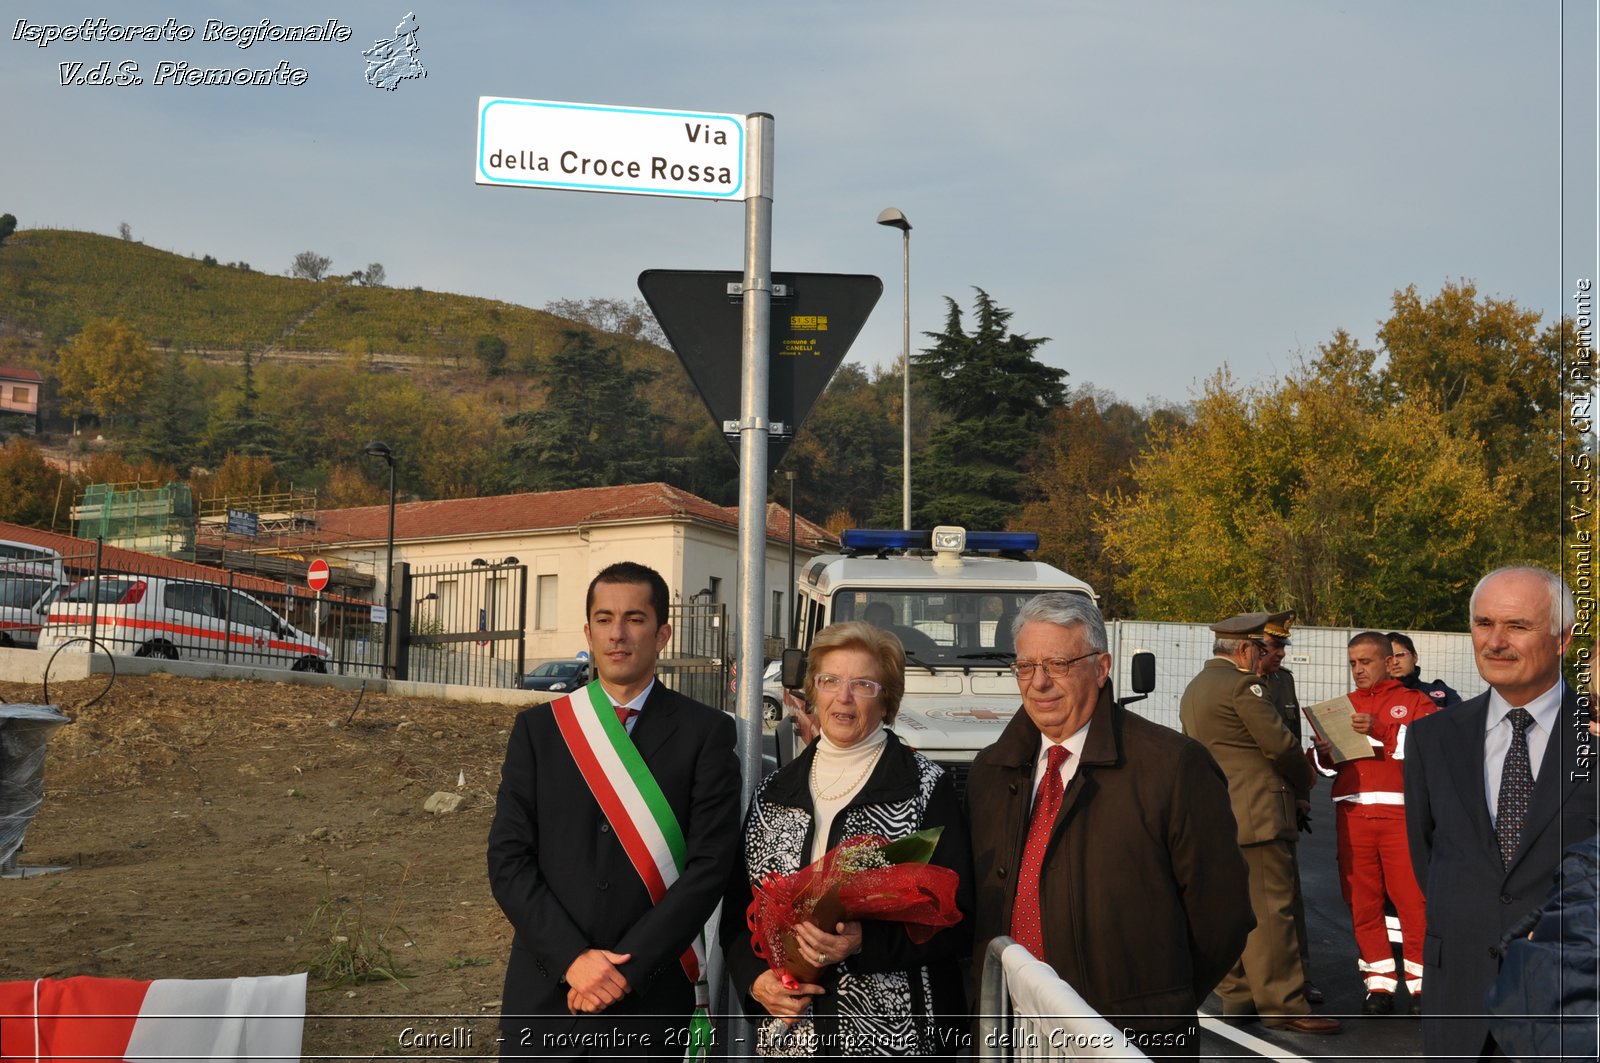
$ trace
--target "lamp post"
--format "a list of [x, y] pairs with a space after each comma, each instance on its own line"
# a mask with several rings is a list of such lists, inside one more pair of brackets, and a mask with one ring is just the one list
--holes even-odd
[[383, 674], [386, 679], [390, 672], [391, 635], [394, 621], [392, 615], [392, 585], [394, 557], [396, 494], [396, 457], [391, 447], [383, 441], [371, 441], [363, 449], [363, 454], [381, 457], [388, 465], [389, 483], [388, 526], [384, 597], [385, 617], [385, 630], [383, 648]]
[[909, 236], [912, 226], [901, 210], [892, 207], [882, 210], [876, 220], [878, 224], [900, 229], [902, 233], [903, 263], [903, 334], [902, 361], [904, 390], [903, 401], [903, 476], [902, 489], [903, 511], [903, 530], [909, 530], [911, 525], [911, 385], [909, 355]]

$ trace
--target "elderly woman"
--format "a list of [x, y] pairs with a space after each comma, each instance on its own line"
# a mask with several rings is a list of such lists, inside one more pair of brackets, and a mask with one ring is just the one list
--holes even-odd
[[799, 871], [846, 838], [868, 833], [898, 839], [926, 828], [944, 827], [930, 862], [954, 869], [960, 878], [955, 901], [963, 914], [971, 911], [970, 852], [959, 799], [949, 775], [885, 729], [895, 718], [904, 689], [905, 653], [895, 636], [861, 621], [829, 626], [815, 640], [808, 658], [806, 693], [821, 733], [800, 757], [762, 782], [746, 818], [742, 860], [729, 886], [721, 926], [729, 972], [758, 1028], [757, 1051], [764, 1055], [952, 1055], [967, 1030], [958, 961], [970, 948], [969, 918], [939, 932], [921, 946], [913, 943], [903, 924], [879, 921], [843, 922], [821, 928], [802, 922], [796, 930], [797, 945], [822, 972], [815, 982], [788, 988], [753, 951], [746, 916], [754, 882]]

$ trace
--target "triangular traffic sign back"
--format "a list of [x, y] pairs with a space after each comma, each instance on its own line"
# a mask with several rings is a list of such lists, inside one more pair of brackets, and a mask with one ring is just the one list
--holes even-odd
[[[770, 320], [768, 421], [784, 429], [769, 436], [768, 467], [775, 468], [865, 323], [883, 290], [882, 280], [872, 275], [774, 273]], [[646, 270], [638, 278], [639, 288], [689, 375], [717, 427], [723, 430], [737, 458], [739, 449], [737, 426], [741, 404], [742, 273], [735, 271]], [[726, 430], [730, 421], [736, 428], [731, 434]]]

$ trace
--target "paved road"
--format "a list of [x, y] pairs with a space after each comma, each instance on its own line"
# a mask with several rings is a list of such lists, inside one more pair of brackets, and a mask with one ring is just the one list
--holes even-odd
[[[1327, 781], [1323, 779], [1312, 796], [1314, 833], [1302, 836], [1299, 853], [1310, 940], [1312, 980], [1326, 993], [1326, 1002], [1315, 1009], [1318, 1014], [1339, 1018], [1346, 1026], [1341, 1034], [1330, 1036], [1315, 1036], [1271, 1030], [1258, 1023], [1228, 1030], [1266, 1044], [1245, 1046], [1207, 1031], [1203, 1044], [1203, 1056], [1209, 1060], [1249, 1058], [1255, 1052], [1266, 1058], [1351, 1061], [1395, 1060], [1421, 1057], [1420, 1021], [1406, 1017], [1370, 1017], [1360, 1014], [1365, 995], [1357, 969], [1357, 958], [1348, 911], [1340, 894], [1336, 864], [1333, 809]], [[1220, 1001], [1213, 995], [1203, 1010], [1217, 1017], [1221, 1014]], [[1403, 995], [1396, 1000], [1401, 1010], [1407, 1005]]]

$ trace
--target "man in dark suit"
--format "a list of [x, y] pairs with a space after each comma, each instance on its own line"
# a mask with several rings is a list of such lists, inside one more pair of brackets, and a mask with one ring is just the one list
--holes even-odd
[[[733, 863], [738, 836], [740, 787], [732, 717], [665, 688], [654, 676], [657, 657], [669, 640], [667, 586], [658, 573], [640, 564], [620, 563], [604, 569], [588, 587], [585, 633], [599, 679], [571, 696], [519, 713], [510, 738], [488, 844], [488, 867], [493, 894], [515, 930], [502, 1001], [502, 1055], [555, 1059], [683, 1056], [696, 995], [685, 958], [719, 899]], [[672, 837], [662, 818], [675, 820], [682, 844], [668, 855], [658, 881], [649, 886], [634, 838], [661, 827], [659, 837]], [[629, 803], [627, 768], [635, 751], [671, 813], [639, 811], [660, 805], [644, 782], [632, 791], [633, 814], [595, 796], [609, 785]], [[612, 757], [625, 768], [611, 771], [598, 787], [594, 767]], [[582, 724], [596, 737], [591, 746], [573, 732]]]
[[1079, 594], [1045, 592], [1025, 603], [1014, 622], [1016, 675], [1023, 705], [995, 743], [976, 756], [968, 781], [976, 894], [976, 977], [990, 939], [1008, 934], [1047, 963], [1151, 1058], [1199, 1057], [1195, 1010], [1238, 956], [1253, 923], [1244, 861], [1239, 855], [1225, 777], [1200, 744], [1124, 709], [1112, 699], [1105, 624], [1095, 604]]
[[1488, 1031], [1486, 996], [1497, 975], [1501, 939], [1515, 922], [1544, 898], [1564, 848], [1596, 832], [1596, 793], [1591, 770], [1578, 761], [1587, 716], [1561, 675], [1561, 661], [1573, 635], [1575, 604], [1571, 592], [1557, 575], [1538, 568], [1516, 567], [1494, 570], [1480, 581], [1471, 597], [1470, 620], [1477, 667], [1490, 690], [1455, 707], [1417, 722], [1411, 729], [1404, 769], [1406, 819], [1413, 864], [1426, 898], [1424, 1048], [1428, 1058], [1482, 1058], [1498, 1051]]

